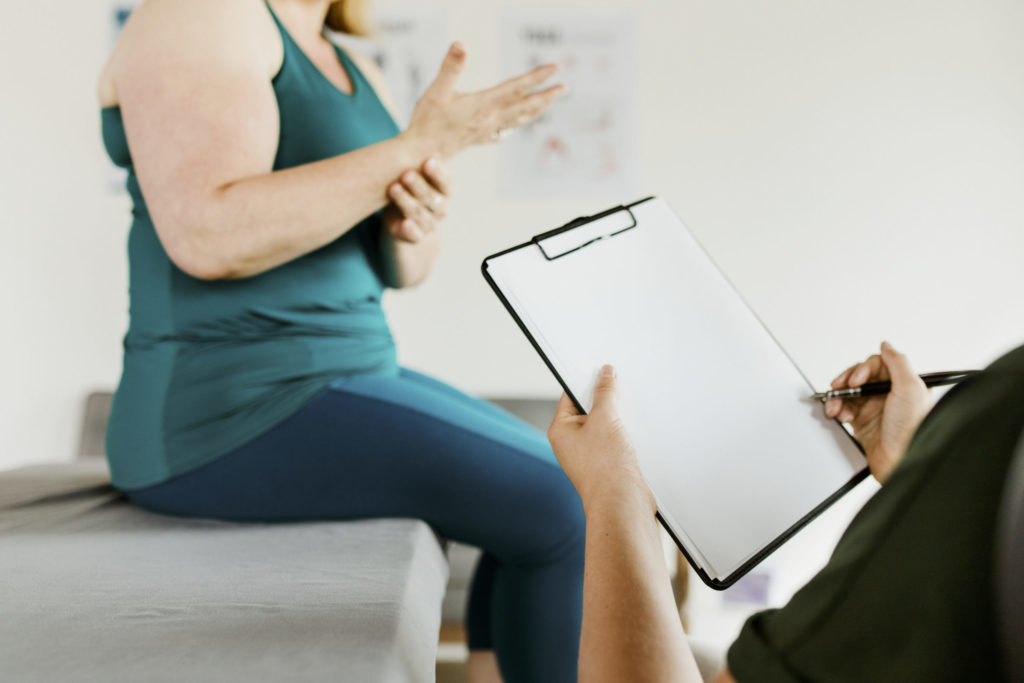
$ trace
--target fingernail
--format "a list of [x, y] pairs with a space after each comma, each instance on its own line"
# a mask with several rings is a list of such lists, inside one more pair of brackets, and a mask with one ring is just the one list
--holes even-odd
[[413, 171], [406, 171], [402, 176], [403, 181], [409, 183], [413, 182], [415, 178], [414, 177], [415, 175]]
[[433, 157], [431, 157], [426, 160], [425, 167], [428, 171], [435, 172], [439, 170], [439, 162]]
[[450, 48], [450, 55], [457, 57], [462, 56], [465, 52], [464, 46], [459, 42], [454, 42]]
[[615, 372], [614, 368], [610, 364], [606, 364], [601, 368], [600, 375], [602, 377], [615, 377]]
[[893, 346], [887, 341], [883, 341], [881, 345], [881, 349], [886, 352], [890, 352], [895, 350]]

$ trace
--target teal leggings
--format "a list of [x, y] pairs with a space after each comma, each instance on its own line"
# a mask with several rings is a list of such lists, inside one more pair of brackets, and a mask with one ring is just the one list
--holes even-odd
[[541, 433], [502, 410], [418, 373], [402, 369], [398, 377], [367, 375], [339, 379], [296, 414], [244, 446], [203, 467], [154, 486], [126, 492], [132, 501], [145, 508], [175, 515], [258, 521], [408, 517], [423, 519], [448, 538], [480, 547], [484, 552], [474, 577], [466, 616], [470, 649], [494, 648], [506, 683], [575, 682], [581, 617], [585, 523], [580, 500]]

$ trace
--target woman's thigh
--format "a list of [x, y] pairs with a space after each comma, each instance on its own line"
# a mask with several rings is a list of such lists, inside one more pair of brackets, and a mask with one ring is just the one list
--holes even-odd
[[429, 414], [440, 420], [455, 423], [461, 428], [488, 435], [497, 440], [520, 446], [532, 455], [559, 466], [545, 434], [532, 425], [502, 408], [487, 401], [469, 395], [443, 382], [418, 372], [401, 368], [399, 380], [385, 376], [363, 375], [340, 379], [331, 385], [333, 389], [382, 400]]
[[447, 396], [466, 405], [468, 409], [474, 410], [497, 421], [512, 427], [527, 431], [535, 435], [540, 435], [546, 442], [546, 437], [534, 426], [503, 408], [488, 401], [471, 396], [443, 382], [432, 377], [403, 367], [400, 371], [403, 378], [432, 390], [437, 393]]
[[192, 473], [131, 495], [142, 506], [175, 514], [249, 520], [342, 519], [370, 517], [412, 517], [425, 520], [448, 537], [484, 548], [506, 562], [531, 561], [538, 551], [552, 551], [562, 544], [578, 542], [583, 523], [581, 506], [572, 485], [558, 467], [543, 436], [532, 428], [488, 414], [464, 400], [429, 384], [401, 377], [359, 376], [334, 384], [297, 414], [240, 449]]

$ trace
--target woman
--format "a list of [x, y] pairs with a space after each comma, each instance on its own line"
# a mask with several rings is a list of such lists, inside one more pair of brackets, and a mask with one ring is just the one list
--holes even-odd
[[463, 94], [454, 90], [466, 53], [454, 43], [404, 131], [399, 131], [378, 97], [379, 79], [370, 64], [328, 43], [322, 27], [351, 30], [360, 13], [350, 0], [331, 4], [324, 0], [147, 0], [131, 15], [100, 81], [104, 142], [113, 160], [129, 169], [128, 188], [135, 205], [129, 241], [131, 321], [108, 434], [108, 453], [114, 482], [139, 506], [165, 513], [239, 520], [343, 519], [390, 516], [423, 518], [446, 536], [484, 548], [472, 589], [468, 621], [474, 679], [498, 676], [497, 662], [506, 681], [574, 680], [581, 606], [584, 522], [580, 502], [542, 436], [500, 410], [427, 377], [397, 367], [392, 338], [380, 306], [382, 288], [418, 284], [433, 265], [451, 182], [443, 162], [471, 145], [498, 140], [504, 131], [537, 118], [564, 90], [559, 86], [533, 92], [556, 71], [547, 65], [482, 92]]

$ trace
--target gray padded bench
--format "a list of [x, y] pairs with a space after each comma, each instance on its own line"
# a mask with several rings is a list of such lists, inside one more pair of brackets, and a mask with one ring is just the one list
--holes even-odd
[[[447, 544], [450, 569], [450, 578], [442, 605], [442, 621], [448, 624], [458, 624], [462, 622], [473, 573], [480, 554], [479, 549], [452, 542]], [[79, 457], [86, 459], [104, 459], [104, 437], [113, 394], [109, 392], [94, 392], [87, 397], [79, 448]], [[496, 404], [534, 426], [542, 432], [546, 430], [556, 409], [557, 401], [541, 399], [491, 399]]]
[[[0, 680], [33, 681], [354, 681], [358, 682], [433, 681], [440, 621], [460, 622], [478, 549], [440, 541], [426, 524], [411, 519], [266, 525], [179, 519], [147, 513], [128, 504], [110, 485], [103, 455], [103, 440], [111, 399], [109, 391], [87, 397], [78, 461], [0, 473]], [[543, 430], [551, 419], [554, 401], [511, 400], [498, 403]], [[449, 547], [451, 581], [444, 546]]]
[[439, 539], [426, 524], [411, 519], [264, 525], [178, 519], [151, 514], [131, 506], [110, 485], [102, 459], [0, 472], [0, 678], [13, 681], [347, 681], [362, 682], [433, 681], [442, 602], [449, 569]]

